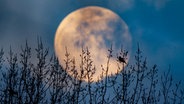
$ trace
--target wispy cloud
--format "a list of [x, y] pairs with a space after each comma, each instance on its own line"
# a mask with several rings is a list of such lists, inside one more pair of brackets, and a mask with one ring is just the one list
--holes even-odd
[[[12, 47], [20, 46], [20, 44], [24, 44], [25, 43], [25, 39], [28, 39], [31, 44], [36, 40], [37, 36], [40, 36], [44, 38], [43, 40], [45, 40], [49, 37], [54, 36], [53, 28], [54, 23], [56, 22], [58, 18], [56, 14], [60, 14], [58, 13], [63, 12], [58, 16], [63, 17], [67, 14], [66, 12], [68, 11], [67, 7], [70, 3], [70, 1], [69, 0], [64, 2], [62, 1], [57, 0], [54, 2], [47, 0], [43, 1], [31, 0], [26, 1], [22, 0], [13, 0], [15, 1], [7, 0], [2, 0], [4, 1], [0, 1], [1, 6], [0, 7], [0, 38], [0, 47], [8, 47], [12, 44]], [[57, 28], [57, 25], [54, 27]]]
[[168, 2], [172, 0], [141, 0], [144, 2], [148, 5], [153, 6], [155, 6], [153, 7], [157, 10], [159, 10], [165, 7]]
[[134, 0], [108, 0], [108, 6], [113, 9], [117, 8], [121, 11], [125, 11], [130, 9], [134, 6], [135, 2]]

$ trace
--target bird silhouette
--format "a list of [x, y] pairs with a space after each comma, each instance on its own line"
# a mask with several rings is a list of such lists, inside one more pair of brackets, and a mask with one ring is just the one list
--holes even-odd
[[119, 63], [120, 62], [122, 62], [126, 64], [125, 58], [122, 58], [120, 55], [118, 58]]

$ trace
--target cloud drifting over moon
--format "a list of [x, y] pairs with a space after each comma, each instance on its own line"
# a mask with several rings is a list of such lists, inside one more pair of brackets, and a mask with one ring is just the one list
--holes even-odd
[[[81, 48], [84, 47], [88, 47], [88, 48], [91, 53], [92, 59], [96, 68], [96, 72], [93, 78], [95, 81], [99, 78], [102, 71], [101, 65], [106, 66], [107, 60], [108, 51], [107, 51], [111, 44], [113, 44], [113, 48], [114, 50], [118, 50], [121, 43], [125, 45], [127, 49], [129, 48], [130, 50], [131, 42], [131, 38], [128, 29], [128, 27], [122, 19], [117, 15], [111, 11], [104, 8], [96, 7], [92, 6], [94, 7], [88, 7], [77, 10], [71, 13], [62, 21], [57, 30], [55, 38], [55, 50], [56, 54], [58, 57], [61, 64], [64, 65], [65, 46], [68, 47], [68, 50], [71, 55], [72, 59], [74, 57], [76, 61], [76, 65], [80, 65], [80, 60]], [[109, 74], [107, 75], [114, 74], [117, 72], [117, 63], [115, 58], [113, 58], [110, 65]], [[79, 66], [76, 66], [77, 70], [79, 70]]]

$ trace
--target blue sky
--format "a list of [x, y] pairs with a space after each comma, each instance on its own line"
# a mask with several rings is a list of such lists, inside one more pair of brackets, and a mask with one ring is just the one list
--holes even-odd
[[169, 64], [171, 64], [173, 74], [176, 79], [180, 79], [184, 80], [183, 73], [184, 75], [184, 54], [183, 56], [184, 50], [184, 5], [183, 7], [184, 1], [182, 0], [53, 0], [55, 1], [47, 0], [0, 0], [0, 46], [8, 50], [10, 45], [12, 46], [14, 50], [18, 50], [23, 43], [24, 45], [26, 38], [31, 45], [35, 45], [37, 36], [42, 36], [44, 43], [50, 47], [51, 51], [54, 51], [54, 40], [55, 32], [59, 24], [66, 15], [71, 12], [79, 8], [87, 6], [99, 6], [107, 8], [115, 12], [125, 21], [129, 28], [132, 38], [132, 55], [134, 54], [137, 46], [137, 42], [139, 42], [144, 55], [148, 59], [148, 63], [153, 64], [157, 64], [160, 71], [162, 72], [168, 69]]

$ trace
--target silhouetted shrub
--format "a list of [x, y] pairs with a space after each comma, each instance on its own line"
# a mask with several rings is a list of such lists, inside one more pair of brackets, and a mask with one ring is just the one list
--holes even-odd
[[[92, 78], [97, 69], [94, 67], [93, 62], [91, 55], [92, 52], [87, 48], [82, 50], [80, 56], [81, 60], [79, 72], [76, 71], [75, 59], [70, 58], [70, 55], [66, 47], [64, 60], [66, 65], [61, 66], [57, 57], [49, 54], [49, 49], [45, 47], [39, 38], [37, 47], [34, 52], [27, 42], [26, 42], [25, 46], [20, 48], [20, 53], [14, 53], [12, 49], [10, 48], [8, 56], [4, 56], [4, 52], [1, 48], [0, 55], [0, 73], [1, 77], [0, 84], [0, 100], [1, 104], [68, 104], [87, 104], [85, 103], [94, 104], [155, 104], [162, 103], [167, 104], [171, 103], [176, 104], [182, 104], [184, 97], [184, 89], [181, 88], [181, 81], [174, 83], [173, 79], [170, 73], [170, 69], [162, 75], [158, 74], [158, 69], [156, 64], [151, 67], [147, 65], [147, 59], [142, 56], [142, 52], [139, 46], [139, 44], [135, 56], [135, 63], [128, 63], [125, 61], [128, 57], [128, 51], [121, 49], [120, 53], [116, 52], [119, 56], [112, 56], [113, 49], [112, 45], [109, 50], [106, 50], [110, 53], [107, 57], [107, 66], [102, 65], [102, 70], [101, 76], [96, 83]], [[118, 67], [117, 72], [115, 75], [107, 76], [109, 70], [110, 60], [115, 57], [117, 57], [117, 63]], [[70, 71], [70, 75], [66, 73]], [[88, 79], [85, 82], [84, 79]]]

